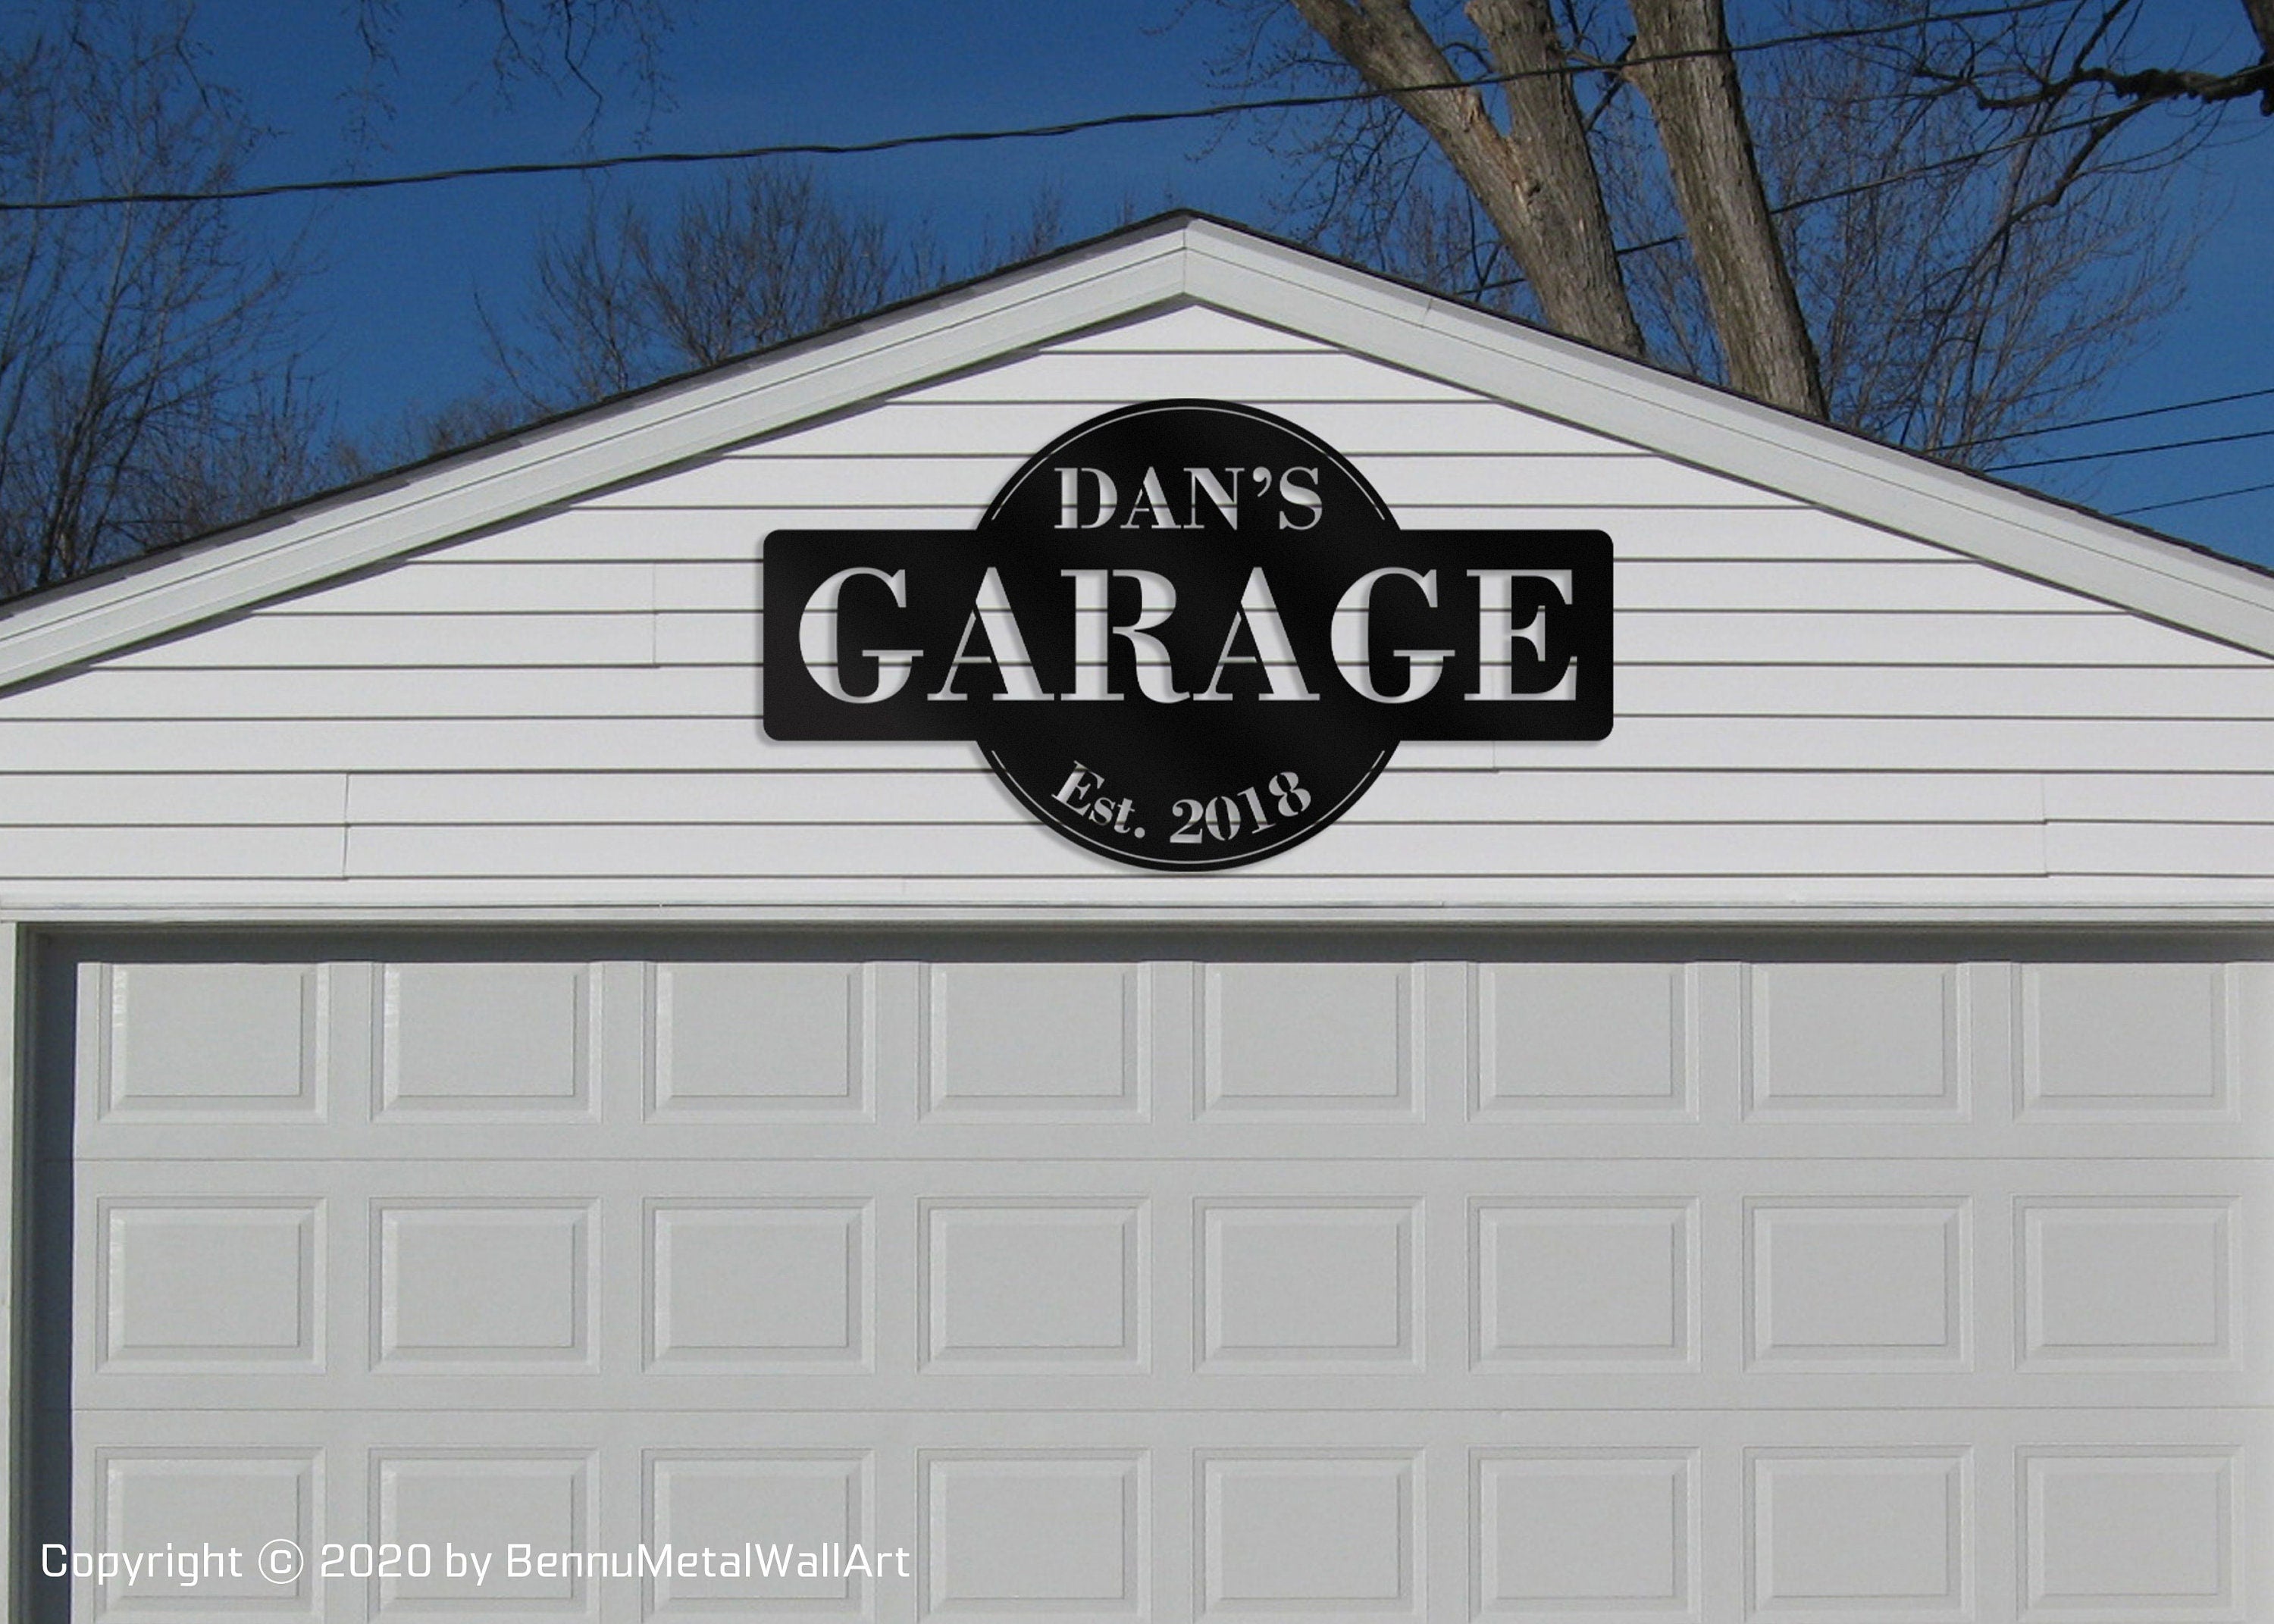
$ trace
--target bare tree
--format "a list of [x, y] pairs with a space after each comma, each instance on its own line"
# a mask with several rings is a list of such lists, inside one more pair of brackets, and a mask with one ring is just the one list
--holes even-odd
[[[508, 102], [523, 87], [569, 88], [583, 95], [596, 122], [614, 92], [629, 87], [644, 114], [651, 114], [668, 99], [662, 58], [667, 41], [692, 0], [456, 0], [457, 9], [486, 22], [491, 48], [483, 71], [494, 94]], [[394, 114], [393, 86], [402, 67], [395, 50], [404, 0], [341, 0], [349, 8], [365, 53], [368, 71], [350, 94], [357, 132], [368, 138]]]
[[[1645, 342], [1616, 263], [1596, 159], [1575, 91], [1574, 51], [1547, 0], [1472, 0], [1458, 12], [1437, 4], [1426, 22], [1411, 0], [1286, 0], [1339, 59], [1405, 111], [1426, 133], [1491, 222], [1551, 326], [1612, 350], [1640, 355]], [[1718, 0], [1633, 0], [1634, 60], [1627, 75], [1649, 100], [1666, 136], [1665, 151], [1733, 384], [1747, 392], [1817, 416], [1825, 410], [1821, 380], [1763, 193]], [[1482, 88], [1453, 83], [1477, 75], [1471, 64], [1488, 64], [1502, 111], [1496, 121]], [[1321, 61], [1281, 45], [1276, 66], [1318, 66]]]
[[[219, 205], [184, 203], [0, 214], [0, 592], [33, 589], [274, 504], [314, 484], [320, 416], [296, 371], [297, 331], [288, 302], [297, 274], [296, 252], [248, 238]], [[197, 192], [230, 184], [253, 147], [256, 133], [228, 98], [200, 78], [187, 41], [188, 11], [115, 0], [81, 0], [57, 26], [19, 29], [0, 43], [0, 195], [26, 201], [79, 192]]]
[[[1949, 32], [1939, 25], [1820, 49], [1780, 52], [1765, 63], [1758, 126], [1766, 166], [1777, 195], [1797, 201], [1779, 218], [1787, 259], [1801, 277], [1824, 355], [1833, 417], [1892, 441], [1940, 450], [1959, 462], [1994, 460], [2017, 435], [2054, 424], [2135, 349], [2181, 294], [2185, 262], [2202, 227], [2176, 219], [2166, 203], [2170, 162], [2192, 137], [2187, 125], [2119, 150], [2074, 122], [2043, 108], [1988, 112], [1966, 95], [1935, 94], [1922, 85], [1917, 64]], [[1788, 27], [1835, 30], [1885, 19], [1866, 0], [1842, 3], [1789, 17]], [[2044, 50], [2064, 17], [2050, 10], [2013, 19]]]
[[839, 203], [803, 168], [754, 163], [715, 175], [660, 207], [596, 187], [576, 220], [545, 229], [537, 244], [523, 319], [511, 336], [501, 320], [487, 318], [493, 357], [510, 398], [531, 412], [588, 402], [758, 349], [868, 312], [943, 279], [939, 258], [921, 234], [897, 232], [884, 215]]
[[[358, 477], [508, 433], [545, 415], [567, 410], [743, 355], [859, 316], [950, 280], [949, 262], [923, 227], [902, 227], [880, 212], [841, 202], [805, 167], [777, 162], [719, 172], [659, 203], [593, 185], [577, 214], [539, 229], [524, 285], [509, 310], [482, 309], [493, 378], [457, 399], [413, 409], [395, 425], [340, 454], [343, 474]], [[987, 224], [968, 261], [973, 274], [1045, 253], [1065, 238], [1063, 198], [1045, 188], [1020, 219]]]
[[[1456, 146], [1501, 142], [1537, 185], [1583, 129], [1587, 179], [1611, 227], [1616, 286], [1652, 357], [1787, 407], [1967, 458], [1974, 442], [2043, 424], [2103, 376], [2172, 294], [2187, 237], [2169, 229], [2158, 175], [2193, 138], [2187, 126], [2127, 127], [2151, 101], [2224, 104], [2263, 84], [2264, 67], [2144, 80], [2120, 65], [2132, 0], [2046, 0], [1945, 19], [1921, 0], [1786, 0], [1764, 29], [1808, 39], [1766, 52], [1731, 45], [1719, 0], [1217, 0], [1246, 25], [1219, 72], [1239, 85], [1367, 86], [1397, 94], [1283, 122], [1272, 138], [1299, 165], [1289, 204], [1297, 228], [1331, 248], [1529, 315], [1613, 350], [1635, 350], [1561, 313], [1547, 292], [1554, 278], [1600, 280], [1599, 234], [1513, 231]], [[1573, 111], [1549, 139], [1517, 103], [1542, 102], [1550, 86]], [[1420, 84], [1439, 106], [1465, 107], [1465, 123], [1422, 117]]]

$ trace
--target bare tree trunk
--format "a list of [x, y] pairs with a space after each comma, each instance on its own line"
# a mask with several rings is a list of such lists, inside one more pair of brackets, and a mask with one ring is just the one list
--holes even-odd
[[1719, 0], [1631, 0], [1638, 60], [1628, 72], [1650, 102], [1732, 387], [1749, 395], [1813, 417], [1827, 415], [1820, 370], [1766, 199]]
[[1508, 139], [1516, 152], [1527, 157], [1535, 177], [1530, 200], [1540, 215], [1557, 274], [1572, 279], [1581, 296], [1619, 335], [1619, 342], [1600, 337], [1593, 341], [1637, 357], [1643, 353], [1643, 341], [1615, 253], [1612, 229], [1569, 71], [1570, 62], [1546, 0], [1470, 0], [1465, 11], [1488, 43], [1498, 73], [1510, 76], [1502, 86], [1509, 119]]
[[[1508, 83], [1511, 131], [1499, 131], [1476, 89], [1415, 91], [1398, 87], [1446, 83], [1460, 79], [1405, 0], [1291, 0], [1309, 25], [1372, 85], [1385, 91], [1426, 130], [1475, 196], [1533, 289], [1547, 321], [1560, 332], [1618, 353], [1640, 357], [1645, 343], [1614, 257], [1609, 223], [1569, 79], [1560, 71]], [[1487, 37], [1503, 73], [1564, 67], [1564, 57], [1545, 0], [1471, 0], [1469, 13]]]
[[[2242, 0], [2243, 5], [2262, 49], [2262, 63], [2274, 65], [2274, 0]], [[2274, 87], [2270, 87], [2262, 94], [2262, 111], [2274, 117]]]

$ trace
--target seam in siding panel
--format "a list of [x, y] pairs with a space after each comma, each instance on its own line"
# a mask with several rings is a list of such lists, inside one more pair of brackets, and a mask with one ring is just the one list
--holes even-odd
[[[1018, 826], [1032, 821], [976, 761], [929, 771], [904, 767], [782, 774], [725, 771], [710, 773], [418, 772], [350, 774], [350, 820], [374, 823], [979, 823]], [[1789, 772], [1674, 774], [1571, 772], [1510, 775], [1403, 767], [1394, 763], [1344, 823], [1407, 826], [1483, 822], [1510, 828], [1552, 823], [2038, 823], [2044, 816], [2037, 782], [2027, 774], [1926, 775], [1890, 780], [1884, 775]], [[9, 780], [0, 779], [0, 806]]]
[[[2020, 824], [1796, 826], [1765, 844], [1750, 825], [1548, 825], [1525, 829], [1519, 840], [1500, 825], [1443, 825], [1424, 847], [1398, 831], [1344, 823], [1274, 863], [1284, 875], [1377, 877], [1638, 876], [1984, 875], [2041, 876], [2047, 870], [2041, 827]], [[906, 826], [493, 826], [413, 828], [365, 824], [351, 827], [351, 869], [356, 876], [540, 877], [558, 874], [697, 878], [712, 876], [1043, 876], [1079, 865], [1080, 853], [1053, 851], [1027, 831], [970, 824], [933, 824], [914, 843]]]
[[[588, 667], [648, 664], [652, 612], [541, 614], [501, 613], [458, 616], [320, 614], [281, 609], [260, 612], [197, 634], [110, 657], [97, 670], [259, 669], [282, 673], [299, 669], [345, 666], [438, 665], [474, 668], [558, 665], [566, 660]], [[11, 696], [0, 696], [0, 711], [4, 711]]]
[[[582, 720], [547, 717], [491, 720], [281, 720], [260, 725], [195, 718], [149, 722], [87, 719], [0, 721], [0, 759], [19, 771], [378, 771], [523, 768], [585, 769], [596, 762], [660, 771], [732, 768], [784, 771], [893, 762], [941, 764], [968, 762], [968, 746], [863, 747], [768, 742], [750, 719], [647, 718]], [[1831, 718], [1766, 717], [1734, 719], [1725, 727], [1701, 730], [1692, 718], [1629, 718], [1600, 744], [1511, 743], [1445, 747], [1415, 757], [1464, 767], [1724, 771], [1761, 769], [1885, 771], [2255, 771], [2274, 759], [2274, 720]]]
[[[378, 720], [657, 718], [758, 721], [762, 715], [759, 665], [731, 661], [651, 665], [629, 671], [575, 665], [483, 668], [478, 676], [450, 667], [385, 666], [304, 667], [289, 685], [258, 668], [202, 667], [168, 672], [98, 668], [66, 684], [49, 685], [0, 701], [0, 717], [11, 720], [299, 719]], [[1620, 716], [1628, 720], [1680, 716], [1715, 718], [1849, 717], [1901, 719], [2257, 719], [2274, 710], [2274, 671], [2207, 668], [2110, 673], [2097, 668], [1921, 666], [1783, 663], [1754, 666], [1633, 661], [1619, 670]]]

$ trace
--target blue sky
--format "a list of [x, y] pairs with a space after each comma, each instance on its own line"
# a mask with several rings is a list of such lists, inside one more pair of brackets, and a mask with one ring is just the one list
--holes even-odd
[[[199, 16], [211, 77], [236, 87], [275, 139], [251, 178], [277, 179], [624, 150], [642, 140], [663, 149], [874, 137], [943, 128], [1015, 125], [1216, 100], [1204, 73], [1226, 25], [1204, 0], [1180, 19], [1176, 0], [700, 0], [669, 41], [670, 101], [643, 131], [636, 97], [617, 95], [594, 118], [589, 101], [533, 88], [502, 104], [486, 76], [486, 4], [409, 0], [388, 89], [397, 107], [376, 147], [351, 142], [350, 90], [367, 71], [343, 0], [206, 0]], [[350, 432], [369, 433], [473, 388], [486, 373], [475, 296], [501, 313], [514, 309], [535, 229], [578, 207], [576, 180], [487, 180], [332, 199], [313, 215], [320, 266], [305, 300], [320, 360]], [[952, 253], [975, 254], [983, 237], [1014, 230], [1042, 189], [1056, 191], [1075, 237], [1171, 207], [1190, 207], [1273, 228], [1283, 176], [1243, 130], [1171, 125], [1039, 141], [827, 161], [820, 172], [835, 191], [929, 228]], [[2274, 123], [2250, 108], [2229, 114], [2225, 134], [2173, 178], [2184, 217], [2210, 226], [2180, 307], [2090, 410], [2111, 413], [2274, 385]], [[2274, 438], [2036, 470], [2013, 477], [2110, 510], [2274, 480]], [[2274, 566], [2274, 492], [2141, 515], [2165, 532]], [[2272, 396], [2046, 440], [2031, 455], [2092, 451], [2274, 426]], [[2149, 10], [2181, 61], [2247, 61], [2239, 0], [2158, 0]], [[308, 218], [304, 204], [242, 204], [280, 231]], [[631, 184], [668, 189], [680, 171], [644, 170]]]

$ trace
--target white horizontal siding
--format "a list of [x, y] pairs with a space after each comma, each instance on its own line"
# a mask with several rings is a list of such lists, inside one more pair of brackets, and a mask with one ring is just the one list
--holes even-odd
[[2127, 823], [2158, 823], [2180, 819], [2190, 823], [2230, 823], [2274, 824], [2274, 772], [2250, 772], [2232, 774], [2069, 775], [2044, 779], [2046, 814], [2054, 818]]
[[[1649, 560], [1794, 560], [1910, 562], [1961, 560], [1912, 540], [1791, 506], [1622, 510], [1614, 523], [1600, 504], [1584, 507], [1426, 505], [1405, 512], [1405, 528], [1485, 529], [1489, 528], [1614, 530], [1621, 563]], [[743, 511], [616, 504], [606, 508], [572, 508], [455, 545], [433, 555], [437, 562], [747, 562], [762, 557], [764, 537], [775, 529], [855, 529], [864, 523], [864, 510], [851, 497], [829, 506]], [[975, 523], [970, 510], [943, 508], [892, 512], [894, 527], [960, 530]]]
[[[734, 567], [714, 564], [588, 561], [493, 563], [433, 557], [358, 579], [297, 600], [303, 613], [440, 615], [493, 613], [501, 608], [523, 614], [636, 611], [651, 612], [656, 607], [656, 577], [661, 570], [697, 572], [705, 579]], [[742, 579], [728, 603], [756, 602], [756, 560], [741, 568]]]
[[1195, 305], [1147, 316], [1134, 322], [1120, 322], [1060, 340], [1052, 347], [1062, 353], [1157, 352], [1164, 348], [1194, 351], [1224, 350], [1251, 351], [1272, 349], [1322, 351], [1329, 347], [1316, 340], [1209, 307]]
[[[0, 698], [0, 904], [186, 905], [185, 899], [553, 906], [1246, 908], [2204, 907], [2274, 903], [2274, 661], [1510, 407], [1224, 316], [1188, 312], [1097, 333], [276, 603]], [[759, 726], [759, 561], [766, 533], [780, 527], [964, 526], [1041, 442], [1111, 403], [1193, 394], [1239, 396], [1284, 411], [1355, 457], [1412, 528], [1605, 528], [1618, 552], [1618, 726], [1600, 744], [1412, 744], [1344, 823], [1256, 869], [1198, 877], [1134, 874], [1103, 862], [1036, 827], [964, 744], [773, 744]]]
[[[2120, 613], [1896, 614], [1865, 609], [1804, 614], [1770, 612], [1623, 613], [1615, 620], [1619, 665], [1672, 664], [1826, 666], [1851, 662], [1876, 666], [1961, 665], [1976, 670], [2043, 666], [2082, 670], [2105, 667], [2260, 669], [2268, 664], [2262, 658], [2177, 633]], [[749, 663], [758, 658], [759, 629], [755, 613], [742, 612], [661, 613], [655, 620], [658, 657], [663, 663]]]
[[[0, 778], [0, 828], [12, 845], [18, 831], [50, 825], [123, 830], [200, 826], [586, 824], [660, 827], [701, 824], [930, 825], [971, 823], [1024, 828], [1031, 820], [975, 757], [951, 766], [892, 765], [822, 771], [362, 772], [14, 772]], [[1730, 823], [1765, 827], [1792, 823], [2092, 824], [2109, 840], [2121, 829], [2182, 853], [2215, 827], [2240, 826], [2249, 840], [2274, 821], [2274, 771], [2208, 774], [1975, 774], [1535, 771], [1512, 775], [1393, 765], [1343, 823], [1404, 827], [1421, 838], [1431, 826], [1467, 823], [1509, 828], [1518, 802], [1525, 831], [1548, 824]]]
[[[11, 771], [217, 772], [591, 770], [804, 771], [885, 761], [911, 764], [968, 764], [971, 746], [921, 742], [872, 746], [833, 741], [787, 744], [765, 740], [750, 718], [651, 717], [557, 717], [250, 720], [239, 718], [0, 720], [0, 754]], [[1713, 718], [1629, 717], [1600, 744], [1558, 741], [1404, 746], [1400, 756], [1509, 771], [1796, 771], [1858, 772], [2260, 772], [2274, 761], [2274, 720], [1781, 717]], [[1521, 822], [1521, 786], [1511, 778], [1510, 815]]]
[[1194, 360], [1169, 349], [1088, 352], [1054, 347], [903, 392], [898, 398], [912, 404], [953, 404], [1042, 400], [1105, 408], [1148, 400], [1200, 397], [1240, 401], [1269, 410], [1301, 402], [1473, 402], [1476, 394], [1454, 385], [1329, 349], [1206, 354]]
[[[1642, 718], [1617, 727], [1590, 763], [1617, 767], [1772, 768], [1803, 765], [1838, 771], [2065, 771], [2105, 770], [2117, 763], [2130, 771], [2258, 771], [2274, 758], [2274, 719], [2212, 721], [2144, 719], [1879, 718], [1871, 719], [1781, 716], [1728, 718], [1707, 724], [1696, 718]], [[1495, 765], [1517, 769], [1542, 762], [1563, 766], [1583, 745], [1515, 743], [1494, 745]]]
[[[12, 773], [0, 779], [0, 830], [50, 824], [160, 828], [174, 824], [724, 823], [1026, 824], [1029, 817], [975, 756], [960, 765], [807, 771], [494, 771], [367, 773]], [[1898, 795], [1883, 775], [1804, 773], [1647, 774], [1566, 771], [1527, 773], [1522, 792], [1527, 823], [2039, 822], [2050, 793], [2035, 775], [1906, 777]], [[1344, 818], [1344, 823], [1426, 825], [1442, 822], [1505, 822], [1511, 790], [1492, 773], [1394, 766]], [[2233, 778], [2234, 822], [2274, 814], [2274, 778], [2253, 775]]]
[[[2092, 615], [2103, 606], [2002, 572], [1947, 561], [1685, 560], [1629, 560], [1616, 564], [1615, 593], [1625, 613], [1793, 612], [1803, 614], [1904, 613]], [[728, 561], [515, 562], [420, 560], [297, 601], [297, 613], [309, 616], [592, 613], [660, 611], [754, 612], [762, 606], [758, 560]], [[1014, 604], [1022, 618], [1065, 611], [1063, 604]]]
[[2274, 845], [2274, 829], [2266, 823], [2188, 823], [2176, 819], [2150, 825], [2136, 822], [2059, 822], [2047, 824], [2046, 838], [2047, 863], [2062, 870], [2104, 875], [2173, 875], [2249, 877], [2265, 875], [2270, 866], [2269, 845]]
[[346, 775], [292, 772], [241, 774], [60, 772], [45, 774], [17, 771], [0, 777], [0, 845], [12, 844], [18, 831], [49, 825], [109, 829], [190, 827], [202, 825], [339, 825], [350, 816]]
[[[1343, 823], [1272, 860], [1275, 874], [1288, 880], [1353, 873], [1422, 876], [1554, 876], [1599, 874], [1611, 861], [1630, 876], [2038, 875], [2045, 869], [2039, 830], [2022, 824], [1782, 824], [1772, 840], [1749, 824], [1669, 823], [1619, 827], [1533, 824], [1517, 831], [1500, 824], [1434, 823], [1424, 828]], [[546, 825], [358, 825], [348, 831], [347, 868], [353, 876], [541, 877], [561, 872], [686, 877], [711, 875], [870, 876], [905, 863], [905, 834], [865, 835], [840, 825], [659, 825], [647, 827]], [[922, 828], [923, 871], [935, 876], [1017, 876], [1081, 873], [1097, 861], [1065, 841], [1010, 838], [987, 826], [936, 824]]]
[[[302, 668], [288, 687], [265, 670], [235, 667], [97, 669], [73, 682], [27, 692], [8, 708], [8, 719], [162, 719], [187, 716], [288, 720], [314, 714], [342, 719], [557, 717], [749, 719], [762, 713], [758, 673], [745, 661], [712, 664], [531, 666], [493, 669], [378, 665]], [[2246, 707], [2274, 716], [2274, 669], [2183, 668], [2157, 672], [2151, 683], [2127, 668], [1684, 664], [1621, 660], [1615, 678], [1620, 728], [1655, 717], [2059, 718], [2223, 721]]]
[[[674, 507], [751, 509], [825, 507], [859, 492], [862, 509], [885, 515], [900, 509], [964, 509], [975, 517], [1037, 447], [957, 457], [830, 458], [788, 455], [731, 455], [592, 498], [591, 508]], [[1664, 458], [1637, 453], [1623, 455], [1451, 457], [1419, 455], [1374, 458], [1363, 471], [1393, 510], [1430, 505], [1468, 507], [1498, 503], [1580, 505], [1594, 492], [1615, 488], [1622, 504], [1637, 507], [1710, 507], [1728, 503], [1777, 505], [1772, 494]]]
[[[2214, 665], [2233, 670], [2264, 669], [2267, 659], [2116, 612], [2059, 613], [1891, 613], [1869, 605], [1811, 613], [1742, 612], [1628, 613], [1616, 621], [1617, 658], [1654, 663], [1826, 665], [1849, 662], [1874, 665], [1960, 665], [1978, 669], [2043, 666], [2082, 670], [2113, 665], [2168, 669]], [[2139, 681], [2156, 680], [2143, 671]]]
[[230, 667], [172, 670], [97, 670], [72, 683], [32, 691], [9, 710], [10, 719], [98, 716], [116, 719], [200, 717], [289, 719], [316, 714], [338, 718], [520, 718], [545, 713], [560, 718], [752, 718], [756, 711], [758, 674], [747, 665], [619, 668], [572, 665], [462, 670], [442, 667], [374, 666], [300, 669], [288, 687], [264, 671]]
[[2252, 705], [2263, 715], [2274, 715], [2274, 669], [2185, 669], [2157, 671], [2146, 681], [2137, 671], [2093, 666], [1949, 666], [1666, 665], [1622, 662], [1616, 674], [1617, 705], [1623, 717], [1779, 715], [2220, 719]]
[[267, 610], [200, 631], [122, 652], [94, 668], [105, 672], [225, 669], [274, 671], [330, 668], [396, 669], [423, 666], [476, 670], [487, 667], [573, 664], [581, 667], [651, 665], [655, 659], [658, 617], [650, 610], [564, 613], [497, 613], [440, 615], [318, 615]]
[[[1303, 402], [1284, 403], [1276, 414], [1321, 437], [1344, 455], [1359, 462], [1394, 454], [1528, 455], [1631, 453], [1636, 447], [1620, 440], [1480, 398], [1432, 399], [1400, 402], [1389, 410], [1373, 402]], [[920, 400], [892, 403], [758, 442], [749, 448], [752, 455], [892, 457], [949, 455], [974, 444], [1036, 449], [1096, 414], [1091, 404], [1026, 400], [952, 402]]]
[[[346, 817], [357, 823], [983, 823], [1022, 826], [1031, 818], [975, 757], [960, 767], [810, 772], [358, 774], [345, 779]], [[2044, 814], [2041, 779], [2027, 774], [1906, 778], [1898, 794], [1884, 777], [1861, 774], [1566, 772], [1527, 772], [1520, 789], [1526, 827], [1547, 823], [2037, 823]], [[1466, 822], [1507, 826], [1514, 786], [1495, 773], [1409, 768], [1394, 763], [1342, 823], [1419, 825]], [[94, 811], [96, 787], [111, 780], [81, 776], [63, 782], [82, 786], [74, 803], [60, 789], [50, 804]], [[2240, 780], [2257, 785], [2262, 815], [2274, 816], [2274, 777]]]
[[6, 863], [13, 881], [86, 877], [129, 880], [269, 880], [337, 878], [343, 871], [343, 832], [340, 825], [212, 825], [184, 823], [161, 830], [50, 825], [6, 830]]
[[[1630, 611], [1799, 610], [1827, 613], [1938, 611], [1956, 613], [2092, 613], [2100, 606], [2022, 578], [1969, 564], [1940, 560], [1884, 561], [1622, 560], [1616, 566], [1615, 591], [1619, 605]], [[344, 613], [443, 613], [483, 612], [480, 606], [508, 604], [520, 613], [591, 612], [628, 608], [757, 608], [760, 604], [758, 559], [727, 561], [509, 563], [433, 560], [409, 565], [303, 602], [306, 611]], [[1020, 605], [1021, 615], [1047, 613], [1057, 605]]]

